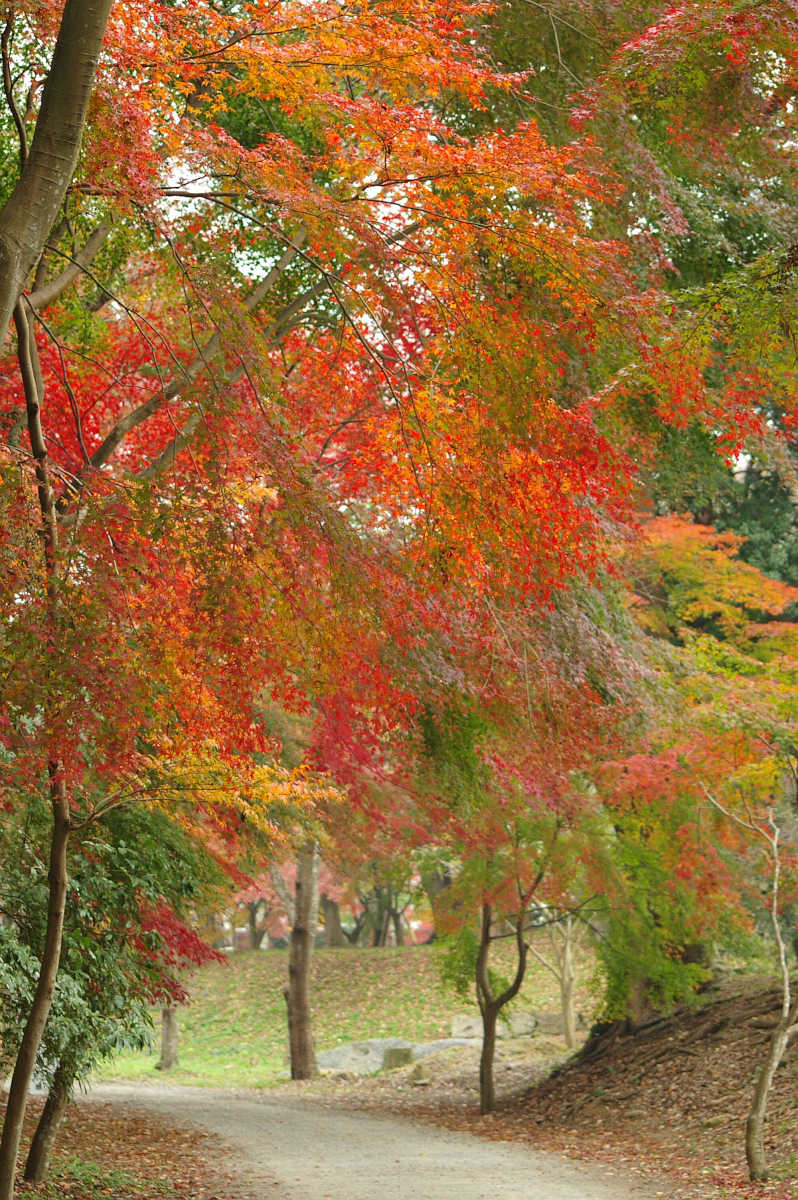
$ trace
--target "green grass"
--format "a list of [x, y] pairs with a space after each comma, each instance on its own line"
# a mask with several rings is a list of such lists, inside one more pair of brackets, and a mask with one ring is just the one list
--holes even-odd
[[[227, 962], [198, 970], [191, 984], [191, 1001], [180, 1013], [179, 1066], [168, 1073], [170, 1082], [222, 1087], [229, 1086], [267, 1087], [287, 1073], [286, 1019], [283, 992], [287, 976], [287, 951], [237, 951]], [[458, 998], [451, 987], [441, 984], [436, 945], [398, 948], [319, 950], [314, 953], [311, 988], [316, 1050], [374, 1037], [401, 1037], [415, 1042], [449, 1036], [452, 1013], [477, 1012], [475, 1003]], [[556, 980], [534, 960], [515, 1008], [557, 1012], [559, 1006]], [[103, 1078], [158, 1078], [154, 1068], [158, 1056], [156, 1044], [150, 1054], [126, 1054], [107, 1063], [100, 1073]], [[498, 965], [510, 947], [502, 947], [497, 955]]]
[[17, 1200], [110, 1200], [153, 1200], [157, 1197], [167, 1200], [171, 1197], [177, 1199], [177, 1195], [170, 1185], [161, 1181], [144, 1180], [134, 1177], [125, 1171], [104, 1169], [91, 1160], [73, 1156], [53, 1169], [47, 1182], [36, 1185], [23, 1184], [16, 1190]]

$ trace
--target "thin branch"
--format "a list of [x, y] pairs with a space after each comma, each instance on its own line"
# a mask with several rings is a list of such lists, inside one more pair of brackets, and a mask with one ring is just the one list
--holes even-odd
[[[196, 380], [222, 348], [221, 334], [217, 331], [205, 342], [192, 362], [183, 368], [181, 374], [165, 384], [144, 403], [129, 413], [118, 422], [90, 457], [87, 466], [97, 470], [110, 459], [127, 435], [172, 400], [177, 398]], [[305, 236], [304, 232], [298, 236], [296, 245], [290, 246], [271, 270], [243, 301], [243, 307], [248, 311], [252, 311], [275, 285], [290, 262], [296, 255]], [[72, 496], [68, 495], [59, 500], [59, 511], [63, 512]], [[85, 480], [82, 472], [73, 491], [78, 490]]]
[[18, 341], [18, 357], [25, 395], [28, 431], [35, 467], [39, 503], [42, 519], [42, 538], [47, 566], [47, 588], [51, 596], [54, 585], [55, 562], [59, 543], [57, 515], [48, 466], [48, 454], [41, 421], [41, 409], [44, 393], [37, 346], [23, 303], [18, 300], [13, 312]]
[[14, 96], [14, 87], [10, 67], [10, 46], [12, 38], [14, 19], [14, 12], [10, 9], [0, 40], [0, 47], [2, 51], [2, 62], [3, 86], [7, 104], [16, 128], [19, 142], [20, 171], [24, 168], [28, 155], [28, 148], [27, 137], [24, 123], [19, 113]]
[[[42, 327], [50, 338], [57, 350], [61, 367], [62, 380], [70, 405], [75, 425], [76, 435], [82, 454], [84, 463], [88, 463], [89, 457], [84, 437], [80, 412], [74, 391], [69, 380], [66, 362], [61, 342], [47, 324], [36, 311], [32, 309], [32, 314]], [[30, 297], [23, 298], [30, 306]]]
[[56, 300], [80, 275], [84, 274], [93, 261], [111, 230], [111, 223], [102, 221], [92, 232], [83, 248], [73, 257], [67, 256], [52, 246], [46, 246], [45, 249], [68, 258], [70, 263], [62, 273], [34, 290], [26, 299], [33, 309], [45, 308]]
[[548, 962], [548, 961], [535, 947], [528, 943], [527, 944], [527, 948], [537, 960], [549, 970], [559, 982], [561, 976], [560, 972]]

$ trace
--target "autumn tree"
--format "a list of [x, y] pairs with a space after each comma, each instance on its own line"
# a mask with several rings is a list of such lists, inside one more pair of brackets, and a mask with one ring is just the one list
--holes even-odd
[[[56, 977], [64, 909], [68, 839], [117, 803], [173, 794], [162, 780], [175, 773], [201, 810], [232, 831], [243, 812], [269, 826], [268, 806], [246, 801], [253, 754], [280, 755], [262, 720], [263, 697], [312, 714], [309, 764], [347, 781], [392, 774], [384, 749], [412, 725], [421, 690], [410, 677], [422, 661], [438, 692], [459, 651], [471, 665], [502, 637], [484, 630], [522, 604], [539, 617], [575, 577], [589, 586], [611, 559], [607, 527], [626, 520], [635, 468], [627, 452], [643, 447], [651, 463], [661, 431], [695, 420], [715, 444], [750, 411], [744, 358], [719, 389], [704, 386], [718, 336], [704, 336], [700, 355], [672, 333], [671, 309], [640, 267], [627, 209], [614, 219], [618, 192], [588, 136], [550, 139], [533, 118], [491, 128], [472, 119], [528, 85], [526, 76], [498, 71], [478, 46], [484, 7], [458, 0], [332, 9], [325, 3], [115, 7], [104, 6], [73, 0], [65, 6], [23, 5], [9, 17], [2, 40], [6, 104], [17, 141], [4, 157], [5, 206], [0, 212], [4, 323], [14, 309], [16, 348], [2, 363], [3, 738], [5, 805], [36, 789], [48, 795], [53, 817], [50, 915], [39, 985], [16, 1065], [0, 1155], [0, 1200], [9, 1199], [27, 1089]], [[717, 42], [717, 30], [686, 5], [693, 29]], [[722, 304], [721, 334], [735, 315], [730, 292]], [[227, 778], [206, 767], [212, 753], [231, 769]], [[780, 312], [784, 298], [759, 288]], [[784, 339], [774, 332], [773, 365]]]
[[[738, 557], [741, 538], [675, 517], [650, 522], [647, 538], [635, 554], [639, 620], [663, 645], [670, 664], [671, 687], [677, 689], [678, 705], [671, 724], [663, 721], [649, 752], [614, 766], [611, 803], [618, 820], [647, 823], [646, 845], [654, 841], [666, 815], [675, 835], [659, 853], [665, 862], [670, 855], [674, 897], [692, 897], [692, 935], [737, 915], [738, 921], [760, 920], [775, 952], [782, 995], [781, 1013], [757, 1078], [746, 1130], [746, 1154], [751, 1179], [767, 1178], [763, 1123], [774, 1072], [797, 1029], [787, 962], [786, 912], [795, 895], [795, 848], [791, 834], [795, 801], [795, 717], [796, 623], [789, 618], [798, 595], [793, 587], [765, 576]], [[676, 950], [687, 938], [673, 938]]]
[[[491, 671], [472, 674], [461, 651], [457, 662], [460, 691], [450, 685], [434, 701], [430, 692], [417, 720], [421, 744], [412, 806], [398, 819], [408, 836], [443, 853], [456, 865], [441, 905], [449, 929], [458, 932], [455, 958], [461, 983], [468, 975], [476, 991], [484, 1029], [480, 1077], [481, 1110], [488, 1113], [494, 1107], [493, 1068], [497, 1019], [522, 986], [528, 959], [528, 936], [543, 909], [576, 913], [589, 893], [606, 894], [603, 815], [588, 773], [638, 719], [646, 679], [641, 668], [630, 669], [631, 655], [640, 642], [611, 586], [603, 592], [581, 584], [542, 613], [519, 603], [507, 612], [488, 605], [482, 613], [480, 653], [473, 666], [490, 661]], [[491, 945], [511, 935], [516, 947], [514, 977], [498, 981], [490, 966]]]

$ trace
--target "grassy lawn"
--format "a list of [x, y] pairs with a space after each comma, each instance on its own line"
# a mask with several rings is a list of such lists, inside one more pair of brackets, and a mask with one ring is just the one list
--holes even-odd
[[[282, 995], [287, 975], [287, 951], [237, 951], [223, 964], [199, 969], [191, 985], [191, 1002], [180, 1013], [180, 1065], [169, 1073], [170, 1082], [216, 1086], [265, 1087], [284, 1077], [287, 1069], [285, 1003]], [[434, 945], [397, 948], [318, 950], [313, 957], [312, 980], [315, 1043], [318, 1050], [373, 1037], [401, 1037], [415, 1042], [449, 1036], [451, 1015], [477, 1011], [475, 1002], [461, 999], [441, 981], [438, 966], [439, 949]], [[558, 1012], [559, 1004], [556, 980], [533, 960], [515, 1009]], [[100, 1077], [152, 1078], [159, 1051], [154, 1044], [152, 1053], [120, 1056], [104, 1066]], [[583, 989], [577, 1006], [587, 1012], [588, 998]], [[502, 947], [496, 957], [498, 965], [509, 947]]]

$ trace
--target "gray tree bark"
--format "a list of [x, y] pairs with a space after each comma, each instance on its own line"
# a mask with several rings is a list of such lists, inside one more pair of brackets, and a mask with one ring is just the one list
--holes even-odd
[[41, 255], [73, 176], [78, 159], [87, 112], [103, 38], [113, 0], [66, 0], [52, 62], [44, 88], [34, 136], [17, 184], [0, 213], [0, 344], [4, 340], [13, 310], [33, 268]]
[[341, 923], [339, 905], [325, 894], [320, 897], [320, 902], [324, 917], [325, 931], [325, 942], [328, 947], [339, 948], [346, 946], [346, 941]]
[[159, 1061], [156, 1065], [156, 1069], [163, 1070], [169, 1070], [178, 1064], [178, 1038], [179, 1034], [177, 1009], [171, 1006], [166, 1006], [161, 1009], [161, 1056]]

